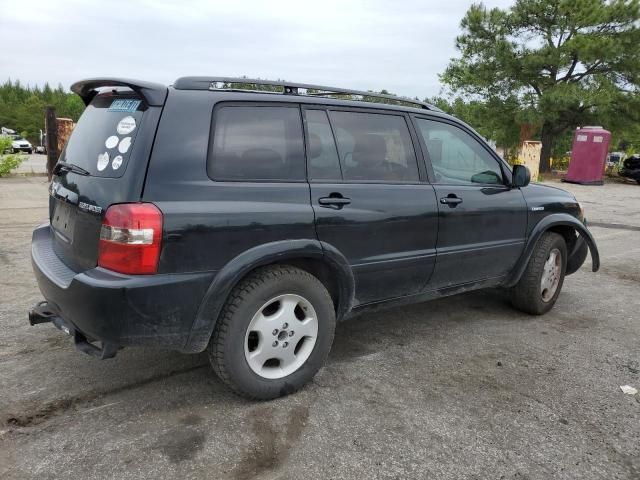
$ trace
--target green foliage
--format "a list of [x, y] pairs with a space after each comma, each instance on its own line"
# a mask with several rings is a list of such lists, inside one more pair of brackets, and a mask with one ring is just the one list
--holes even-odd
[[493, 99], [486, 101], [472, 100], [466, 101], [459, 96], [450, 102], [441, 96], [426, 100], [444, 111], [464, 121], [475, 128], [486, 139], [495, 141], [497, 145], [509, 148], [514, 148], [518, 145], [520, 129], [518, 124], [514, 119], [519, 116], [518, 103], [512, 100], [500, 101]]
[[24, 159], [24, 155], [20, 154], [12, 154], [8, 155], [0, 156], [0, 178], [7, 175], [21, 164]]
[[512, 114], [510, 121], [538, 124], [543, 147], [541, 167], [546, 170], [555, 140], [579, 125], [601, 124], [610, 129], [625, 128], [627, 124], [640, 122], [640, 48], [640, 5], [638, 0], [517, 0], [513, 7], [503, 10], [496, 8], [489, 10], [481, 4], [472, 5], [461, 22], [462, 34], [456, 38], [456, 46], [462, 56], [452, 60], [440, 79], [466, 101], [512, 106], [496, 114]]
[[612, 131], [611, 149], [613, 150], [636, 153], [634, 152], [640, 152], [640, 123], [629, 120], [618, 128]]
[[9, 80], [0, 86], [0, 126], [13, 129], [34, 144], [38, 144], [40, 130], [45, 130], [45, 107], [50, 106], [55, 107], [57, 117], [68, 118], [77, 121], [84, 109], [84, 104], [78, 96], [69, 92], [65, 92], [61, 85], [53, 90], [47, 82], [43, 88], [24, 86], [18, 80], [14, 82]]
[[12, 142], [12, 138], [4, 136], [0, 136], [0, 177], [8, 175], [12, 170], [16, 168], [21, 164], [24, 159], [24, 155], [20, 154], [6, 154], [4, 153], [11, 150]]

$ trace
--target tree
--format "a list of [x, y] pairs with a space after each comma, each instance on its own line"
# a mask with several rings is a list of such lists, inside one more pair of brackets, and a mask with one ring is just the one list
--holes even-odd
[[472, 5], [461, 22], [462, 34], [456, 38], [456, 47], [462, 56], [452, 60], [441, 77], [442, 82], [466, 99], [498, 104], [516, 101], [520, 112], [520, 119], [539, 126], [542, 144], [541, 171], [550, 170], [550, 158], [555, 140], [572, 128], [598, 121], [619, 122], [621, 118], [635, 122], [639, 121], [640, 51], [640, 11], [639, 0], [517, 0], [514, 6], [505, 10], [497, 8], [488, 10], [481, 4]]
[[77, 121], [85, 107], [80, 97], [72, 93], [64, 91], [63, 87], [59, 86], [54, 90], [46, 82], [43, 88], [24, 86], [18, 81], [13, 82], [9, 80], [3, 84], [0, 84], [0, 126], [10, 128], [18, 132], [26, 132], [25, 137], [33, 143], [39, 141], [40, 130], [44, 130], [45, 107], [49, 105], [54, 106], [60, 117], [65, 117]]
[[513, 99], [499, 100], [493, 99], [486, 102], [477, 100], [466, 101], [462, 98], [458, 97], [451, 101], [441, 97], [424, 100], [433, 104], [444, 111], [460, 119], [473, 126], [485, 139], [495, 141], [497, 145], [514, 151], [519, 142], [520, 128], [517, 119], [520, 114], [518, 102]]

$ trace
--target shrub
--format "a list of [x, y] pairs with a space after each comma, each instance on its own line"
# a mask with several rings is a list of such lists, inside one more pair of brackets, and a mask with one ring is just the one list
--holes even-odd
[[21, 154], [5, 154], [11, 151], [11, 147], [12, 141], [10, 137], [0, 137], [0, 177], [8, 175], [12, 170], [16, 168], [21, 164], [25, 157]]

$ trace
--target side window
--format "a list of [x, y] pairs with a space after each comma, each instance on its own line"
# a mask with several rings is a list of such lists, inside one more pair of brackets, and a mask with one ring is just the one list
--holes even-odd
[[440, 122], [422, 119], [416, 119], [419, 131], [423, 137], [436, 178], [436, 183], [453, 184], [503, 184], [503, 176], [502, 171], [498, 163], [470, 134], [455, 126]]
[[416, 158], [407, 125], [403, 116], [394, 115], [335, 111], [331, 111], [330, 115], [338, 146], [344, 180], [385, 181], [418, 181], [419, 177]]
[[305, 179], [305, 171], [302, 126], [299, 109], [290, 107], [236, 106], [224, 106], [215, 110], [212, 139], [213, 143], [208, 161], [208, 170], [210, 177], [219, 180], [271, 180], [296, 181]]
[[323, 110], [305, 110], [305, 116], [307, 131], [307, 155], [309, 179], [314, 180], [341, 180], [342, 178], [337, 151], [333, 135], [326, 112]]

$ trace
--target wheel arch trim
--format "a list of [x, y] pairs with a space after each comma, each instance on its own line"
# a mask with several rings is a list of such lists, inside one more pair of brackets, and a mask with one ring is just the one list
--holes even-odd
[[511, 287], [517, 284], [525, 270], [537, 243], [544, 233], [557, 226], [568, 226], [574, 229], [586, 243], [589, 249], [592, 260], [592, 272], [598, 272], [600, 265], [600, 258], [596, 243], [591, 233], [584, 224], [574, 217], [565, 213], [555, 213], [545, 217], [536, 224], [528, 238], [526, 245], [511, 274], [503, 286]]
[[260, 245], [247, 250], [233, 258], [220, 270], [216, 274], [203, 298], [194, 321], [187, 341], [182, 351], [187, 352], [201, 352], [206, 348], [221, 311], [232, 289], [249, 273], [259, 267], [277, 263], [284, 263], [288, 260], [311, 259], [323, 262], [337, 275], [337, 282], [339, 287], [336, 317], [341, 320], [353, 307], [355, 295], [355, 282], [353, 273], [347, 260], [335, 247], [315, 239], [298, 239], [272, 242]]

